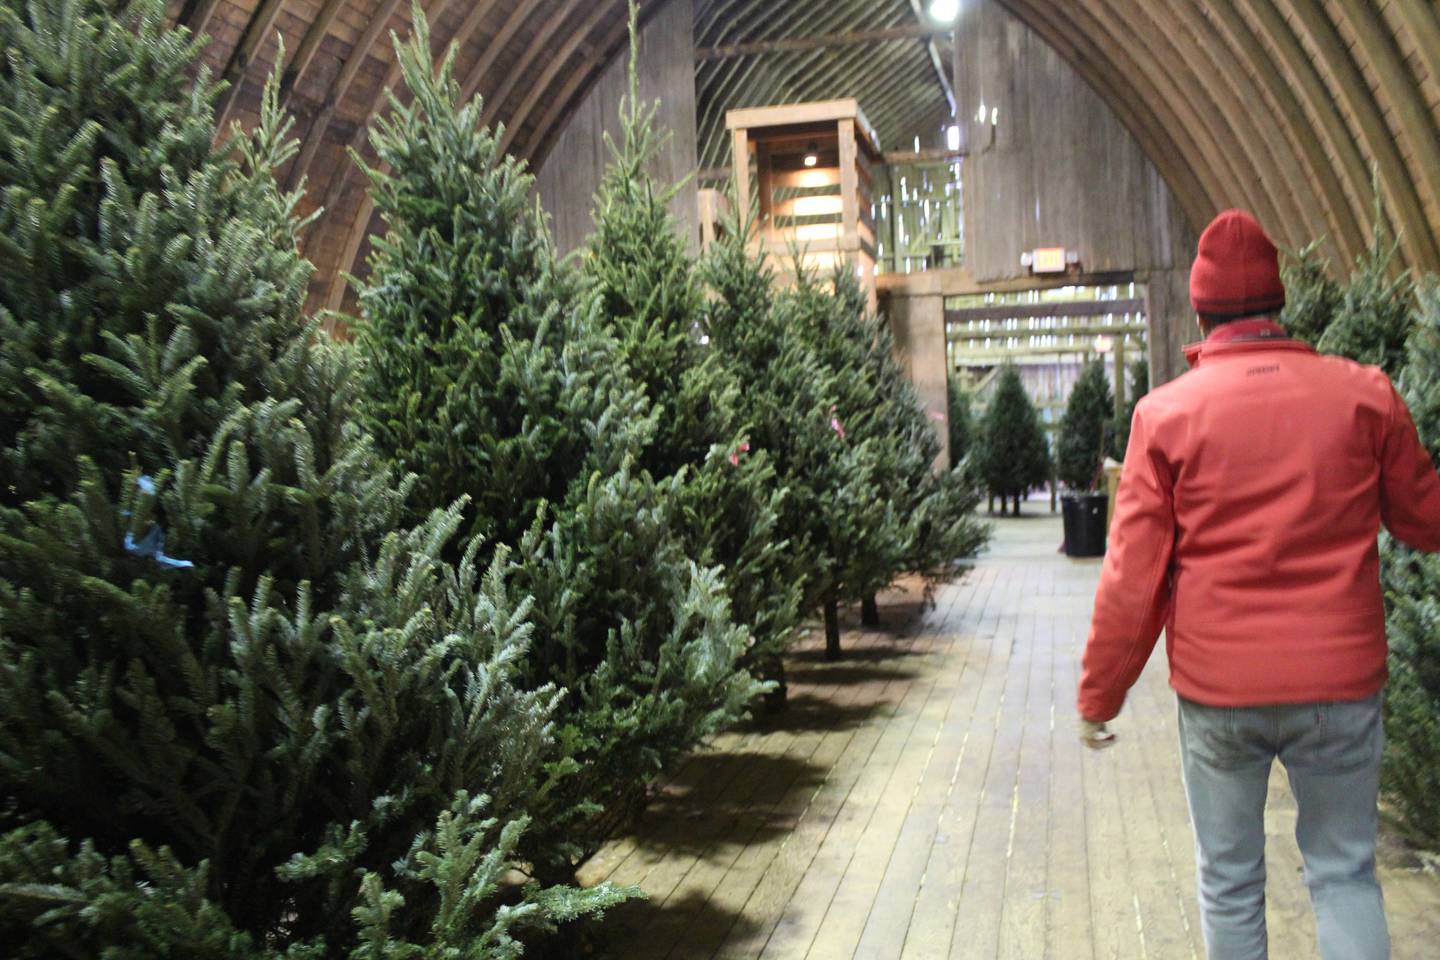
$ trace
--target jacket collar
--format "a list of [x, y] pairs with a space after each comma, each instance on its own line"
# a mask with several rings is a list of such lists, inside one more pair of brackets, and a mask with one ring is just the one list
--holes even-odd
[[1242, 351], [1258, 349], [1281, 349], [1313, 352], [1309, 346], [1289, 337], [1281, 325], [1268, 319], [1237, 320], [1219, 326], [1203, 341], [1187, 345], [1183, 350], [1190, 367], [1197, 367], [1204, 359]]

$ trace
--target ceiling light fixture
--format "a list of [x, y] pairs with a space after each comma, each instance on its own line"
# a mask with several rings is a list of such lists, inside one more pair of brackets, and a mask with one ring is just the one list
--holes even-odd
[[818, 162], [817, 147], [813, 142], [807, 147], [807, 151], [803, 159], [804, 166], [808, 168], [812, 168], [816, 166]]
[[957, 18], [959, 11], [959, 0], [932, 0], [929, 7], [929, 16], [937, 22], [946, 23], [953, 23]]

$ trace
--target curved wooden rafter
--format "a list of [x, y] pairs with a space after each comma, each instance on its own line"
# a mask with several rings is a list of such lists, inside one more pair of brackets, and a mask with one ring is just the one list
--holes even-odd
[[[1322, 206], [1330, 222], [1331, 232], [1327, 238], [1332, 253], [1348, 261], [1358, 254], [1363, 245], [1355, 242], [1366, 233], [1350, 201], [1342, 176], [1328, 158], [1321, 134], [1309, 123], [1294, 123], [1293, 119], [1306, 117], [1306, 111], [1263, 42], [1257, 37], [1231, 0], [1212, 0], [1210, 6], [1211, 16], [1221, 22], [1217, 29], [1225, 32], [1231, 47], [1254, 73], [1259, 91], [1274, 98], [1273, 119], [1290, 138], [1324, 200]], [[1352, 185], [1351, 195], [1358, 196], [1359, 184]]]
[[[372, 19], [342, 64], [340, 69], [329, 85], [324, 97], [310, 119], [300, 153], [292, 167], [288, 185], [293, 189], [307, 176], [339, 103], [343, 102], [360, 72], [361, 67], [381, 37], [399, 5], [399, 0], [383, 0], [378, 15]], [[297, 58], [282, 78], [281, 96], [287, 102], [310, 63]], [[426, 0], [425, 8], [428, 14], [435, 0]]]
[[[1326, 234], [1329, 228], [1326, 218], [1312, 203], [1306, 203], [1299, 186], [1308, 179], [1261, 93], [1253, 86], [1248, 69], [1243, 69], [1243, 60], [1219, 36], [1215, 26], [1190, 3], [1173, 4], [1177, 26], [1188, 32], [1188, 37], [1173, 36], [1172, 48], [1185, 60], [1192, 80], [1212, 76], [1216, 81], [1208, 85], [1222, 116], [1233, 120], [1235, 137], [1250, 168], [1259, 174], [1260, 183], [1274, 200], [1280, 219], [1275, 226], [1277, 240], [1295, 245]], [[1151, 23], [1158, 28], [1151, 12]], [[1242, 69], [1234, 69], [1238, 60]]]
[[[1400, 128], [1395, 133], [1408, 140], [1420, 175], [1414, 181], [1417, 188], [1423, 187], [1429, 195], [1431, 209], [1440, 209], [1440, 128], [1406, 66], [1394, 37], [1387, 28], [1379, 11], [1371, 4], [1343, 0], [1339, 5], [1359, 42], [1359, 46], [1378, 76], [1384, 101], [1393, 107]], [[1432, 261], [1430, 267], [1440, 267], [1440, 261]]]
[[256, 54], [267, 39], [285, 0], [262, 0], [255, 13], [248, 23], [239, 42], [232, 51], [220, 74], [221, 79], [228, 85], [216, 107], [216, 124], [221, 131], [227, 127], [231, 111], [238, 98], [245, 75]]
[[1352, 58], [1334, 23], [1315, 0], [1282, 0], [1288, 6], [1318, 52], [1318, 60], [1334, 80], [1330, 87], [1338, 92], [1360, 129], [1360, 139], [1378, 169], [1381, 188], [1388, 202], [1386, 206], [1388, 213], [1399, 220], [1401, 245], [1412, 265], [1433, 270], [1440, 266], [1440, 256], [1433, 233], [1425, 220], [1418, 191], [1382, 117], [1380, 107], [1361, 71]]
[[594, 48], [587, 54], [580, 69], [573, 70], [559, 91], [551, 100], [550, 105], [520, 149], [522, 153], [536, 169], [543, 163], [554, 140], [561, 133], [561, 126], [555, 121], [573, 106], [574, 102], [586, 85], [599, 75], [613, 59], [621, 53], [628, 34], [628, 24], [616, 26], [600, 47]]

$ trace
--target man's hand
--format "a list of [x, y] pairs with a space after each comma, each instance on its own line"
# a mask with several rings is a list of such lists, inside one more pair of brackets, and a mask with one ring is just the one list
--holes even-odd
[[1096, 722], [1082, 719], [1080, 723], [1081, 739], [1088, 748], [1095, 750], [1100, 750], [1114, 745], [1116, 739], [1114, 733], [1109, 732], [1105, 722]]

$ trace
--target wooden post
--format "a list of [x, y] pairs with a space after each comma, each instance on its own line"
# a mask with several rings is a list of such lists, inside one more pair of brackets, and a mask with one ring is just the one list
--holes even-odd
[[856, 127], [855, 120], [849, 117], [838, 120], [840, 178], [842, 205], [841, 237], [844, 250], [843, 257], [852, 267], [859, 262], [859, 220]]
[[762, 141], [756, 143], [754, 148], [757, 167], [756, 177], [758, 196], [759, 233], [769, 244], [777, 238], [774, 211], [774, 186], [771, 165], [770, 147]]
[[735, 201], [741, 211], [742, 222], [747, 221], [751, 213], [749, 154], [750, 150], [747, 130], [742, 128], [733, 130], [733, 166], [736, 194]]

